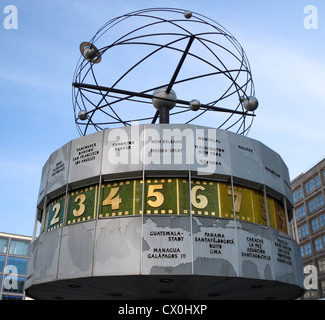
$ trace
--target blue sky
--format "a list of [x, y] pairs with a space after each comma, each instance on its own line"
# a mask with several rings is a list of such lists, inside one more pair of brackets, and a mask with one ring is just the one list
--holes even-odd
[[[103, 24], [113, 18], [135, 10], [153, 7], [174, 7], [192, 10], [216, 20], [233, 34], [242, 45], [250, 62], [260, 107], [249, 136], [262, 142], [280, 154], [289, 168], [292, 179], [325, 157], [325, 128], [324, 124], [325, 106], [325, 59], [325, 2], [317, 0], [296, 0], [274, 1], [205, 0], [197, 1], [187, 0], [161, 1], [131, 0], [92, 0], [1, 0], [0, 5], [0, 98], [1, 121], [0, 186], [0, 231], [5, 232], [31, 235], [33, 231], [37, 198], [42, 168], [51, 153], [79, 135], [74, 123], [71, 93], [72, 78], [79, 56], [79, 46], [81, 42], [89, 40]], [[318, 29], [307, 30], [304, 26], [304, 7], [311, 4], [318, 8]], [[18, 29], [7, 30], [3, 24], [7, 14], [2, 12], [7, 5], [15, 5], [18, 11]]]

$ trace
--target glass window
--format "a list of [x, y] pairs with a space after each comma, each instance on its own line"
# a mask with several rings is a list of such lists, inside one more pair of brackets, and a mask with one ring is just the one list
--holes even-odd
[[301, 254], [302, 257], [306, 256], [312, 253], [311, 250], [311, 246], [309, 243], [304, 246], [300, 248]]
[[2, 298], [2, 300], [22, 300], [23, 297], [21, 296], [17, 296], [3, 295]]
[[306, 224], [302, 226], [303, 227], [298, 228], [298, 235], [299, 239], [300, 239], [305, 236], [308, 235], [308, 225]]
[[309, 231], [308, 233], [308, 225], [306, 224], [302, 226], [302, 236], [304, 236], [308, 235]]
[[319, 219], [318, 218], [313, 220], [312, 221], [312, 230], [315, 231], [318, 229], [319, 229]]
[[297, 221], [305, 216], [305, 208], [306, 207], [302, 206], [301, 207], [297, 209], [295, 213], [296, 213], [296, 219]]
[[320, 183], [319, 176], [315, 177], [313, 180], [314, 188], [316, 188], [320, 186]]
[[320, 207], [324, 205], [323, 197], [324, 196], [320, 195], [316, 198], [316, 201], [317, 207]]
[[325, 270], [325, 258], [323, 258], [319, 260], [318, 263], [319, 272], [324, 272]]
[[13, 254], [17, 255], [28, 256], [29, 246], [29, 241], [11, 239], [10, 246], [9, 254]]
[[323, 215], [319, 217], [320, 225], [322, 227], [324, 227], [325, 225], [325, 215]]
[[310, 244], [306, 244], [304, 247], [305, 253], [305, 255], [308, 255], [312, 253], [311, 249], [311, 245]]
[[27, 266], [27, 259], [21, 258], [12, 257], [8, 257], [7, 265], [12, 265], [16, 267], [17, 269], [18, 274], [26, 274]]
[[310, 201], [308, 203], [309, 208], [310, 212], [312, 212], [316, 210], [318, 208], [324, 205], [324, 202], [323, 197], [324, 196], [320, 195]]
[[5, 259], [6, 257], [2, 255], [0, 255], [0, 271], [2, 274], [4, 267], [5, 263]]
[[305, 185], [306, 192], [307, 194], [311, 192], [313, 189], [312, 181], [308, 181]]
[[7, 251], [8, 239], [4, 238], [0, 238], [0, 253], [7, 253]]
[[313, 200], [309, 201], [309, 204], [308, 202], [310, 212], [314, 212], [312, 211], [316, 210], [316, 202], [314, 198]]
[[306, 193], [308, 194], [309, 193], [313, 190], [319, 187], [320, 185], [320, 181], [319, 176], [316, 176], [316, 177], [309, 181], [305, 184]]
[[[24, 284], [25, 278], [23, 277], [8, 276], [10, 275], [4, 277], [3, 286], [3, 292], [19, 293], [23, 293], [24, 288]], [[10, 277], [10, 279], [7, 278]]]
[[297, 190], [293, 192], [293, 201], [295, 202], [299, 200], [303, 197], [302, 190], [300, 187], [298, 190], [297, 188]]
[[323, 247], [323, 243], [322, 238], [319, 238], [315, 240], [315, 247], [316, 251], [318, 251], [322, 249]]

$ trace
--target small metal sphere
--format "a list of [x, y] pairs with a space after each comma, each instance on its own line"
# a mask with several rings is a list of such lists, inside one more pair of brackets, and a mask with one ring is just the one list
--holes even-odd
[[244, 104], [244, 108], [248, 111], [255, 111], [258, 107], [259, 104], [257, 99], [253, 96], [249, 96], [248, 99], [245, 99]]
[[192, 16], [192, 12], [188, 10], [187, 9], [184, 13], [184, 17], [187, 19], [190, 19]]
[[79, 47], [81, 53], [85, 59], [92, 63], [99, 63], [101, 60], [101, 55], [98, 49], [92, 44], [88, 42], [82, 42]]
[[78, 113], [78, 118], [81, 120], [86, 120], [87, 119], [87, 115], [86, 111], [82, 110]]
[[84, 58], [85, 58], [90, 61], [94, 59], [97, 55], [96, 50], [92, 48], [87, 47], [83, 52], [83, 54]]
[[[174, 108], [176, 104], [177, 97], [175, 92], [172, 88], [169, 94], [166, 93], [167, 86], [162, 88], [160, 88], [154, 91], [152, 101], [155, 108], [159, 110], [162, 107], [166, 107], [170, 110]], [[168, 99], [169, 100], [164, 100], [164, 99]]]
[[190, 101], [190, 109], [194, 111], [198, 111], [199, 110], [201, 105], [199, 100], [194, 99]]

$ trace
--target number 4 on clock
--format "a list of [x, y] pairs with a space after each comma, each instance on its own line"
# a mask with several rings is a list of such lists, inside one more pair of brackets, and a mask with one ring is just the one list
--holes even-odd
[[111, 205], [112, 210], [118, 210], [120, 207], [121, 202], [122, 204], [122, 200], [118, 194], [117, 196], [118, 190], [119, 192], [119, 187], [115, 187], [110, 190], [110, 192], [106, 198], [102, 203], [103, 206], [106, 206]]

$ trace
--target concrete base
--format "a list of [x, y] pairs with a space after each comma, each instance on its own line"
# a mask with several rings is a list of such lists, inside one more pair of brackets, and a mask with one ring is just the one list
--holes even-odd
[[173, 300], [227, 300], [231, 299], [238, 300], [288, 300], [297, 298], [302, 295], [304, 291], [301, 287], [276, 281], [261, 280], [257, 280], [245, 278], [234, 278], [190, 275], [188, 276], [180, 275], [174, 276], [158, 275], [152, 276], [127, 276], [105, 277], [97, 277], [74, 279], [60, 281], [56, 281], [43, 284], [35, 285], [27, 289], [26, 293], [30, 298], [45, 300], [52, 300], [61, 299], [72, 300], [76, 299], [81, 300], [162, 300], [166, 299]]
[[145, 216], [104, 219], [79, 223], [54, 230], [43, 234], [32, 243], [31, 252], [25, 286], [27, 296], [38, 299], [206, 299], [295, 299], [304, 292], [302, 270], [299, 247], [291, 237], [274, 229], [251, 223], [207, 217], [175, 216], [151, 216]]

